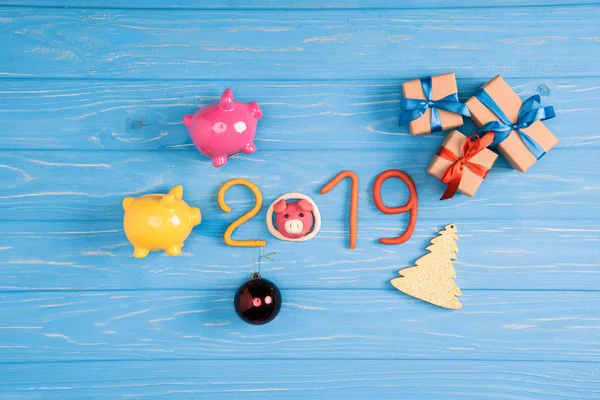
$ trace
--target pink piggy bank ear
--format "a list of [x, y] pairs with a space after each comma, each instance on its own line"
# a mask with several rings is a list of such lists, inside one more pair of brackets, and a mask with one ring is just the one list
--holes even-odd
[[256, 102], [251, 102], [247, 104], [252, 114], [256, 119], [260, 119], [262, 116], [262, 112], [259, 106]]
[[234, 96], [232, 90], [228, 88], [223, 93], [219, 102], [219, 107], [224, 110], [229, 111], [233, 110], [233, 104]]
[[190, 128], [192, 122], [193, 116], [192, 114], [189, 114], [184, 116], [183, 121], [185, 127]]
[[297, 202], [298, 206], [304, 211], [313, 211], [313, 207], [311, 203], [308, 201], [304, 199], [302, 199]]
[[279, 201], [274, 205], [274, 208], [273, 208], [276, 213], [280, 213], [284, 212], [287, 207], [286, 201], [283, 199]]

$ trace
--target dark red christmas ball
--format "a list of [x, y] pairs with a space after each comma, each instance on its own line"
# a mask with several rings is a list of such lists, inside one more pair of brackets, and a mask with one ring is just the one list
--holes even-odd
[[282, 302], [281, 294], [278, 288], [275, 284], [268, 280], [258, 277], [250, 280], [241, 285], [237, 291], [234, 300], [235, 309], [239, 317], [246, 322], [250, 324], [257, 325], [265, 324], [273, 320], [278, 314], [280, 310]]

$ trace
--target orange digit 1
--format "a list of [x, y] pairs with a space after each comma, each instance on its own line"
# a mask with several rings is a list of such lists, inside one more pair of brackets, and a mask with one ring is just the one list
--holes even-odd
[[351, 192], [350, 215], [350, 240], [349, 247], [353, 250], [356, 246], [357, 229], [358, 211], [358, 176], [352, 171], [347, 170], [341, 172], [321, 189], [321, 194], [325, 194], [332, 190], [339, 182], [346, 178], [351, 178]]
[[[395, 214], [404, 213], [410, 211], [410, 217], [408, 226], [401, 236], [394, 238], [379, 238], [380, 242], [384, 244], [400, 244], [409, 240], [413, 233], [416, 225], [418, 209], [418, 198], [415, 183], [409, 175], [399, 170], [392, 169], [382, 172], [376, 179], [373, 186], [373, 195], [376, 206], [382, 212], [386, 214]], [[409, 189], [409, 199], [405, 205], [391, 208], [386, 206], [381, 199], [381, 186], [386, 180], [393, 177], [403, 181]]]

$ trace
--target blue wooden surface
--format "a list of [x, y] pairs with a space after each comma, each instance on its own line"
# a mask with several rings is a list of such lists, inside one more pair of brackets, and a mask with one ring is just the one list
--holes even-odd
[[[0, 0], [0, 357], [0, 399], [113, 399], [137, 397], [156, 399], [307, 399], [424, 399], [598, 399], [600, 391], [600, 191], [598, 115], [600, 95], [600, 5], [597, 1], [539, 0], [450, 1], [432, 0], [275, 1], [183, 0]], [[517, 173], [500, 160], [474, 199], [460, 196], [440, 204], [441, 184], [423, 172], [443, 135], [413, 137], [397, 125], [402, 80], [447, 71], [456, 71], [463, 100], [490, 77], [500, 72], [522, 97], [540, 93], [545, 102], [556, 106], [558, 117], [547, 123], [562, 142], [526, 174]], [[263, 223], [264, 213], [237, 231], [241, 237], [265, 237], [277, 261], [263, 265], [264, 275], [280, 284], [285, 300], [279, 319], [259, 329], [241, 323], [231, 306], [234, 289], [252, 273], [252, 250], [227, 248], [220, 238], [227, 224], [251, 204], [251, 196], [239, 187], [231, 190], [234, 215], [224, 215], [215, 204], [218, 187], [231, 177], [245, 177], [260, 185], [267, 203], [289, 190], [311, 194], [324, 214], [323, 230], [316, 239], [298, 245], [271, 239]], [[122, 230], [120, 201], [125, 196], [165, 190], [181, 182], [187, 201], [202, 208], [205, 220], [190, 236], [181, 258], [154, 253], [144, 260], [134, 260]], [[180, 117], [217, 98], [224, 87], [232, 87], [239, 99], [259, 101], [266, 117], [259, 124], [258, 154], [234, 157], [226, 167], [216, 170], [193, 149]], [[398, 270], [411, 264], [438, 229], [451, 221], [459, 226], [457, 282], [464, 291], [462, 311], [441, 310], [396, 292], [387, 282]], [[373, 205], [371, 188], [376, 174], [391, 167], [408, 171], [419, 185], [420, 219], [409, 243], [392, 247], [380, 245], [376, 239], [402, 231], [407, 216], [382, 216]], [[347, 190], [340, 188], [325, 196], [317, 190], [342, 169], [354, 169], [361, 179], [358, 249], [347, 250]], [[407, 191], [395, 181], [382, 190], [387, 203], [403, 203]]]

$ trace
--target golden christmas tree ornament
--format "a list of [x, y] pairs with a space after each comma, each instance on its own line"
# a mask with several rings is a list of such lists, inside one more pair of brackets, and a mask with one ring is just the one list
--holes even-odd
[[456, 296], [461, 296], [462, 292], [454, 280], [457, 275], [451, 260], [457, 260], [456, 255], [458, 251], [457, 243], [458, 238], [456, 234], [458, 228], [453, 224], [447, 224], [439, 234], [430, 241], [431, 245], [425, 248], [430, 252], [415, 260], [415, 265], [398, 271], [401, 276], [390, 281], [395, 288], [411, 296], [443, 308], [456, 309], [461, 309], [462, 305]]

